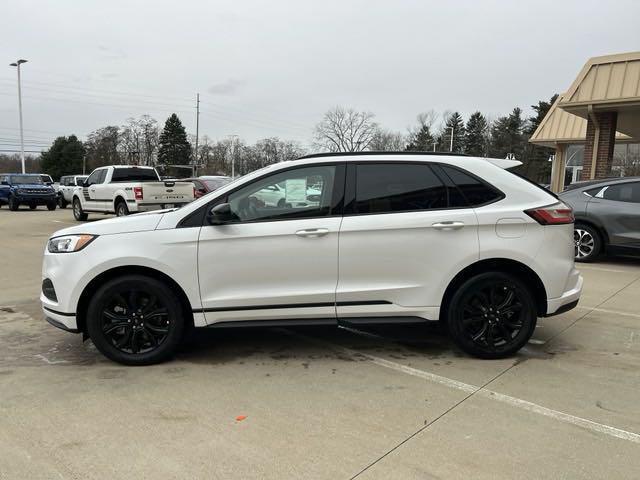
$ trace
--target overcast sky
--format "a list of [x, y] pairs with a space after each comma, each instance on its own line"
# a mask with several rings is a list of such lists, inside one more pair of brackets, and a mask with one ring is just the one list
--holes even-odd
[[202, 94], [200, 132], [216, 139], [235, 133], [250, 142], [273, 135], [310, 144], [314, 124], [335, 104], [373, 112], [382, 127], [405, 132], [420, 111], [458, 110], [466, 117], [477, 109], [495, 118], [518, 105], [530, 113], [529, 105], [566, 89], [590, 56], [640, 50], [640, 4], [637, 0], [601, 1], [575, 0], [499, 1], [321, 0], [217, 1], [60, 0], [52, 1], [3, 0], [0, 9], [0, 52], [4, 67], [0, 71], [0, 149], [17, 148], [18, 126], [16, 71], [7, 64], [21, 57], [29, 60], [23, 67], [24, 126], [29, 150], [38, 150], [57, 134], [76, 134], [82, 138], [98, 127], [123, 124], [128, 117], [150, 114], [162, 124], [169, 114], [176, 111], [191, 134], [195, 132], [195, 93]]

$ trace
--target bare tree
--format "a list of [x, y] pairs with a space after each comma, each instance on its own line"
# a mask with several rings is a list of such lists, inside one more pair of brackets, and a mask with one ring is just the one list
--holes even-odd
[[378, 129], [369, 145], [369, 150], [376, 151], [404, 151], [407, 145], [407, 140], [406, 136], [399, 132], [393, 132], [388, 130]]
[[148, 115], [142, 115], [139, 119], [129, 118], [126, 124], [122, 127], [120, 136], [119, 147], [126, 163], [139, 163], [145, 165], [154, 165], [156, 158], [158, 148], [159, 136], [157, 121]]
[[369, 146], [378, 130], [378, 124], [373, 121], [374, 114], [369, 112], [358, 112], [352, 109], [345, 109], [341, 107], [335, 107], [324, 114], [323, 120], [316, 126], [314, 135], [317, 147], [321, 149], [325, 149], [331, 152], [353, 152], [366, 150]]

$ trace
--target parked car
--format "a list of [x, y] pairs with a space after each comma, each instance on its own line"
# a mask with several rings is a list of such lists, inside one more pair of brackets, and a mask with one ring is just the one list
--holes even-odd
[[317, 185], [314, 188], [309, 185], [296, 185], [290, 186], [288, 191], [284, 181], [280, 184], [270, 185], [254, 193], [252, 196], [253, 201], [258, 205], [283, 207], [288, 204], [294, 207], [303, 207], [317, 205], [319, 200], [322, 187]]
[[63, 209], [72, 203], [73, 194], [77, 187], [82, 187], [84, 182], [89, 177], [86, 175], [68, 175], [60, 178], [58, 193], [58, 206]]
[[152, 167], [117, 165], [97, 168], [89, 176], [81, 187], [76, 187], [72, 198], [73, 212], [76, 220], [83, 221], [87, 219], [88, 213], [94, 212], [103, 213], [114, 213], [119, 216], [124, 216], [131, 213], [178, 207], [190, 202], [194, 199], [193, 185], [187, 182], [171, 181], [161, 181], [157, 171]]
[[193, 183], [195, 188], [194, 193], [195, 198], [199, 198], [209, 193], [218, 189], [232, 181], [231, 177], [225, 176], [202, 176], [198, 177], [182, 179], [181, 181], [187, 181]]
[[[105, 356], [120, 363], [136, 365], [155, 363], [171, 357], [187, 328], [269, 325], [347, 325], [436, 321], [445, 321], [454, 340], [464, 351], [484, 359], [509, 356], [524, 346], [534, 330], [538, 316], [550, 316], [575, 307], [584, 281], [573, 265], [573, 211], [550, 193], [500, 167], [518, 166], [518, 161], [421, 154], [379, 154], [313, 155], [268, 166], [176, 210], [154, 212], [86, 224], [57, 231], [49, 240], [43, 261], [42, 304], [46, 318], [57, 327], [87, 335]], [[318, 202], [305, 207], [257, 205], [250, 200], [258, 191], [281, 183], [295, 190], [314, 183], [320, 188]]]
[[54, 185], [54, 182], [51, 176], [47, 174], [40, 174], [41, 179], [43, 184], [50, 186]]
[[607, 179], [585, 182], [581, 185], [565, 191], [559, 195], [562, 201], [572, 206], [576, 219], [575, 223], [574, 240], [575, 260], [583, 262], [589, 262], [597, 259], [598, 255], [604, 252], [615, 254], [640, 254], [640, 177], [628, 177], [624, 178]]
[[54, 188], [43, 183], [41, 175], [37, 174], [0, 174], [0, 205], [7, 204], [12, 211], [18, 210], [21, 205], [28, 205], [31, 210], [35, 209], [40, 205], [46, 205], [49, 210], [55, 210], [56, 206], [56, 194]]

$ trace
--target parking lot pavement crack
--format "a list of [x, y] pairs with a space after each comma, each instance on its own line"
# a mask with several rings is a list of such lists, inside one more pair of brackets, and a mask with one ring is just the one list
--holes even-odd
[[350, 478], [352, 480], [356, 478], [368, 470], [389, 455], [400, 448], [412, 439], [428, 429], [434, 424], [446, 416], [479, 392], [481, 391], [485, 391], [486, 387], [513, 368], [517, 364], [513, 364], [471, 392], [436, 417], [414, 432], [380, 456]]

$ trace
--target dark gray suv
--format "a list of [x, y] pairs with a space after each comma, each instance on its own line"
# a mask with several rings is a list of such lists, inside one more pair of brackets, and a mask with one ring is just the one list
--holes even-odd
[[593, 261], [601, 253], [605, 251], [614, 254], [640, 254], [640, 177], [628, 177], [615, 179], [605, 179], [573, 185], [559, 195], [562, 200], [573, 207], [575, 216], [575, 228], [574, 232], [575, 248], [575, 260], [585, 262]]

